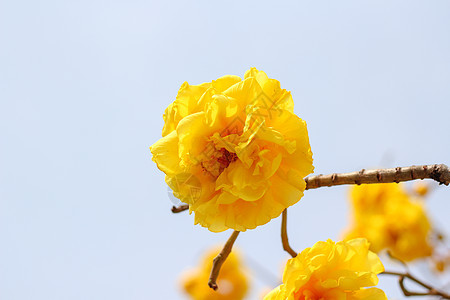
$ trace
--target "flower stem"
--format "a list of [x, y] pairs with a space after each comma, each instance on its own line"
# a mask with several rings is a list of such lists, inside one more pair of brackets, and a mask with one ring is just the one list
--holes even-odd
[[213, 290], [217, 290], [218, 288], [216, 281], [220, 271], [220, 269], [223, 264], [231, 252], [234, 243], [238, 236], [240, 232], [235, 230], [225, 244], [223, 248], [219, 254], [214, 258], [213, 263], [212, 269], [210, 275], [208, 283], [209, 287], [213, 289]]
[[297, 252], [292, 249], [289, 244], [287, 232], [287, 207], [282, 213], [281, 235], [283, 249], [290, 254], [293, 258], [297, 256]]

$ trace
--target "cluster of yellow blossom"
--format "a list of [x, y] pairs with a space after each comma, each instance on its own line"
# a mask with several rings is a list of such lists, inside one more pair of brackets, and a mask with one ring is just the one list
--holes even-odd
[[244, 298], [248, 290], [248, 279], [244, 272], [241, 264], [241, 260], [236, 251], [232, 252], [222, 266], [218, 279], [218, 290], [216, 291], [210, 288], [207, 284], [211, 270], [213, 258], [221, 251], [216, 249], [209, 252], [204, 258], [200, 267], [185, 274], [182, 279], [183, 290], [189, 295], [192, 300], [240, 300]]
[[316, 243], [313, 247], [305, 249], [296, 257], [288, 261], [283, 274], [283, 283], [265, 296], [264, 300], [325, 300], [338, 299], [355, 300], [359, 299], [382, 300], [387, 299], [383, 291], [372, 286], [378, 285], [378, 274], [384, 271], [384, 267], [376, 254], [369, 250], [369, 244], [366, 239], [355, 239], [345, 242], [334, 242], [330, 240]]
[[378, 252], [384, 249], [388, 249], [393, 256], [404, 261], [409, 261], [418, 258], [430, 256], [433, 251], [428, 239], [431, 232], [431, 225], [421, 202], [412, 198], [404, 189], [402, 184], [390, 183], [388, 184], [373, 184], [357, 186], [352, 187], [351, 194], [353, 213], [353, 223], [350, 230], [346, 235], [347, 239], [358, 237], [366, 237], [370, 242], [372, 251]]
[[283, 210], [299, 201], [302, 196], [306, 185], [303, 178], [313, 172], [312, 157], [307, 130], [306, 123], [293, 113], [294, 104], [290, 93], [281, 87], [277, 80], [269, 78], [264, 72], [252, 68], [245, 73], [244, 80], [237, 76], [225, 76], [211, 82], [198, 85], [190, 85], [186, 82], [181, 86], [175, 101], [165, 110], [164, 119], [163, 137], [150, 148], [157, 166], [166, 174], [166, 181], [176, 197], [189, 205], [190, 212], [195, 212], [195, 223], [203, 226], [214, 232], [219, 232], [229, 229], [243, 231], [262, 225], [279, 216]]
[[[264, 224], [277, 217], [288, 207], [298, 202], [303, 195], [306, 185], [304, 178], [314, 170], [306, 123], [293, 113], [294, 105], [290, 92], [281, 88], [277, 80], [269, 78], [264, 72], [252, 68], [245, 73], [244, 80], [237, 76], [228, 75], [200, 85], [189, 85], [186, 81], [181, 87], [175, 100], [165, 111], [162, 138], [149, 148], [159, 169], [165, 173], [165, 180], [177, 198], [189, 205], [189, 211], [195, 213], [195, 222], [215, 233], [230, 229], [245, 231]], [[375, 287], [379, 281], [377, 275], [385, 270], [376, 253], [386, 248], [397, 258], [406, 261], [431, 255], [432, 249], [428, 239], [432, 227], [422, 205], [404, 191], [402, 185], [393, 183], [356, 186], [352, 188], [351, 195], [354, 215], [352, 228], [348, 232], [344, 241], [336, 243], [330, 240], [319, 242], [288, 261], [283, 274], [283, 283], [265, 296], [264, 300], [327, 300], [336, 299], [357, 300], [361, 299], [380, 300], [387, 299], [383, 291]], [[183, 281], [184, 290], [195, 300], [239, 300], [244, 298], [248, 289], [248, 281], [240, 266], [240, 258], [232, 252], [222, 266], [217, 282], [219, 287], [216, 292], [207, 286], [216, 250], [209, 253], [204, 259], [201, 267], [185, 275]], [[416, 195], [423, 196], [428, 192], [428, 186], [420, 185], [415, 190]], [[443, 269], [446, 263], [442, 259], [436, 267]]]

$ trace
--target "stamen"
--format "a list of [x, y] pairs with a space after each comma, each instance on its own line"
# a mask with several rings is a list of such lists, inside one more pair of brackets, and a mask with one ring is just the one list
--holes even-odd
[[230, 163], [234, 162], [237, 158], [237, 157], [236, 153], [234, 153], [230, 152], [224, 148], [222, 148], [218, 151], [222, 154], [217, 160], [220, 164], [222, 169], [221, 172], [230, 165]]
[[216, 152], [211, 158], [211, 159], [207, 161], [203, 161], [201, 164], [203, 171], [209, 174], [213, 177], [217, 178], [231, 163], [237, 160], [237, 156], [236, 153], [230, 152], [224, 148], [222, 148]]

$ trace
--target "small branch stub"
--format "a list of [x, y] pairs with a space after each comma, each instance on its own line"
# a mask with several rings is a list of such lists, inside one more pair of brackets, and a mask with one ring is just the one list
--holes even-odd
[[178, 206], [172, 206], [172, 210], [171, 208], [172, 213], [178, 213], [189, 209], [189, 205], [185, 204]]

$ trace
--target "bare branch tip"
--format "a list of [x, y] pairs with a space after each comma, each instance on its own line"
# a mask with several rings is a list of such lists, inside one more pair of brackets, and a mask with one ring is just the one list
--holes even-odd
[[223, 248], [219, 254], [213, 259], [213, 263], [208, 283], [208, 286], [214, 290], [217, 290], [218, 288], [216, 281], [219, 275], [220, 269], [230, 253], [231, 253], [233, 245], [238, 236], [240, 232], [238, 231], [234, 231], [225, 244]]
[[185, 204], [178, 206], [172, 206], [171, 211], [173, 213], [179, 213], [189, 209], [189, 205]]
[[215, 291], [219, 288], [218, 287], [216, 283], [212, 282], [211, 283], [211, 279], [208, 283], [208, 286]]

